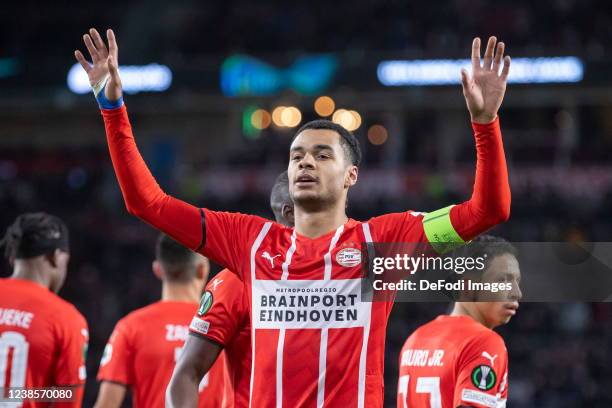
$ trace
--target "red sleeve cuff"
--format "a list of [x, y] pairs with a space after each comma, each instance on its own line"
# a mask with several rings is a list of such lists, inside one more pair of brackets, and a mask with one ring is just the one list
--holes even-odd
[[127, 109], [125, 104], [124, 104], [120, 106], [120, 107], [112, 109], [100, 109], [102, 115], [105, 119], [114, 117], [121, 116], [127, 113]]

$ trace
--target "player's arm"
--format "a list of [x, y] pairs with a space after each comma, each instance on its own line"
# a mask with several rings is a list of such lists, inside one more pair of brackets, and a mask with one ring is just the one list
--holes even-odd
[[93, 63], [88, 62], [80, 51], [75, 51], [75, 56], [87, 74], [104, 118], [107, 140], [112, 162], [124, 199], [128, 211], [134, 215], [170, 236], [185, 246], [203, 254], [218, 263], [231, 269], [236, 273], [241, 273], [240, 265], [244, 258], [246, 240], [252, 233], [254, 227], [261, 227], [260, 218], [238, 214], [218, 212], [200, 209], [166, 194], [159, 186], [151, 173], [137, 148], [125, 106], [122, 99], [122, 90], [118, 67], [118, 46], [112, 29], [107, 31], [108, 48], [96, 30], [92, 29], [83, 38]]
[[201, 380], [210, 369], [216, 360], [219, 354], [222, 350], [222, 346], [204, 337], [192, 333], [188, 338], [181, 353], [174, 370], [169, 384], [166, 390], [166, 407], [170, 408], [177, 407], [194, 408], [198, 406], [198, 396], [199, 398], [198, 386]]
[[[509, 218], [511, 197], [505, 156], [497, 112], [503, 101], [510, 64], [510, 57], [503, 57], [504, 43], [496, 44], [495, 38], [491, 37], [487, 45], [483, 63], [480, 59], [480, 39], [474, 39], [472, 50], [472, 77], [464, 69], [461, 74], [463, 91], [471, 117], [477, 152], [476, 175], [471, 198], [463, 203], [446, 207], [426, 214], [411, 212], [388, 214], [372, 219], [373, 231], [378, 242], [401, 242], [412, 243], [426, 241], [439, 253], [444, 253], [484, 232]], [[503, 59], [503, 68], [500, 72]]]
[[111, 381], [103, 381], [100, 386], [99, 394], [95, 403], [94, 408], [119, 408], [123, 402], [126, 394], [127, 388], [124, 384], [109, 382]]
[[173, 373], [172, 378], [166, 393], [166, 401], [169, 406], [182, 407], [197, 402], [198, 394], [198, 385], [202, 378], [211, 369], [223, 347], [233, 341], [248, 321], [249, 312], [246, 300], [246, 287], [231, 271], [223, 270], [207, 284], [206, 290], [197, 313], [193, 318], [189, 327], [190, 333]]
[[505, 407], [507, 396], [508, 382], [507, 384], [508, 361], [507, 350], [501, 337], [493, 332], [484, 332], [479, 335], [469, 339], [463, 347], [457, 362], [457, 371], [454, 392], [454, 407], [500, 408]]
[[65, 387], [71, 387], [73, 390], [73, 397], [70, 402], [56, 402], [54, 406], [60, 408], [64, 407], [67, 408], [81, 407], [83, 399], [86, 374], [85, 360], [88, 347], [88, 328], [87, 323], [83, 316], [74, 309], [66, 311], [66, 316], [58, 322], [59, 326], [58, 328], [60, 348], [53, 377], [54, 386]]
[[202, 212], [197, 208], [164, 193], [146, 165], [136, 145], [125, 106], [122, 99], [122, 87], [118, 69], [118, 46], [112, 29], [107, 31], [108, 48], [96, 30], [92, 29], [83, 38], [92, 62], [88, 62], [80, 51], [75, 51], [75, 57], [86, 72], [103, 115], [110, 154], [128, 212], [166, 233], [187, 247], [193, 249], [198, 248], [203, 241]]
[[123, 319], [118, 322], [105, 347], [98, 371], [97, 379], [101, 382], [100, 387], [95, 405], [95, 408], [111, 408], [120, 407], [125, 397], [128, 386], [133, 383], [133, 361], [134, 357], [132, 344], [130, 340], [131, 336], [130, 326], [127, 320]]
[[496, 43], [496, 37], [491, 37], [488, 42], [482, 64], [480, 57], [480, 38], [474, 39], [472, 46], [472, 75], [463, 69], [461, 73], [463, 92], [470, 115], [476, 144], [477, 158], [475, 181], [471, 198], [466, 202], [429, 213], [424, 218], [424, 228], [428, 239], [435, 247], [437, 243], [445, 250], [445, 244], [460, 244], [473, 238], [509, 218], [511, 197], [506, 163], [499, 121], [497, 114], [505, 93], [510, 64], [510, 57], [504, 57], [504, 42]]

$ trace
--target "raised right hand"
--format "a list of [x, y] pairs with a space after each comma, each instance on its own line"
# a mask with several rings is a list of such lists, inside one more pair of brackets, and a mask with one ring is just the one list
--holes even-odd
[[83, 36], [84, 42], [89, 52], [92, 63], [88, 62], [79, 50], [75, 50], [75, 57], [87, 74], [89, 79], [90, 84], [94, 90], [102, 84], [108, 78], [105, 90], [105, 96], [110, 101], [117, 101], [122, 95], [122, 87], [118, 69], [118, 48], [114, 33], [111, 29], [107, 30], [108, 49], [97, 30], [90, 28], [89, 33]]

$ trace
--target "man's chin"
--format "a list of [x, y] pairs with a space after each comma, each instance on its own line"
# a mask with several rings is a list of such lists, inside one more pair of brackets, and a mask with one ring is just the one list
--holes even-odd
[[321, 196], [321, 195], [313, 191], [301, 191], [293, 194], [292, 198], [296, 207], [300, 207], [306, 210], [317, 210], [325, 206], [325, 201]]
[[499, 324], [500, 325], [504, 325], [508, 323], [509, 323], [512, 318], [511, 314], [510, 316], [505, 316], [500, 319]]
[[295, 203], [295, 204], [299, 205], [303, 203], [310, 203], [320, 201], [320, 196], [317, 192], [310, 190], [303, 190], [294, 192], [292, 199]]

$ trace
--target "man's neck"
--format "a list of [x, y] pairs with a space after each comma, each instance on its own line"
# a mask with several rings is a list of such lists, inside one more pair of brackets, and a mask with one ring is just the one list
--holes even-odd
[[335, 230], [339, 227], [349, 221], [343, 206], [319, 211], [308, 212], [300, 208], [296, 205], [295, 210], [295, 228], [296, 232], [302, 235], [313, 239]]
[[44, 267], [40, 265], [35, 261], [25, 260], [16, 260], [13, 272], [11, 276], [12, 279], [17, 279], [30, 281], [38, 284], [46, 288], [50, 288], [51, 282], [48, 273], [44, 273]]
[[163, 282], [162, 287], [162, 301], [170, 301], [183, 302], [198, 303], [201, 296], [201, 290], [197, 285], [192, 282], [183, 283], [169, 282]]

